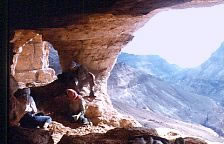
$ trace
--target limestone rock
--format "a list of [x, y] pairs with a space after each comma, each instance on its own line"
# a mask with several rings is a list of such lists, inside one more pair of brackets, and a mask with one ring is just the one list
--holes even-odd
[[25, 105], [21, 103], [17, 100], [15, 96], [11, 96], [9, 99], [8, 109], [9, 111], [8, 116], [9, 114], [9, 125], [18, 125], [18, 123], [22, 117], [25, 113]]
[[32, 71], [28, 71], [17, 73], [15, 73], [15, 78], [17, 82], [30, 83], [37, 81], [36, 80], [36, 72], [38, 71], [34, 70]]
[[102, 93], [99, 95], [96, 94], [97, 98], [91, 102], [89, 102], [87, 103], [88, 107], [86, 111], [86, 115], [89, 119], [90, 118], [94, 125], [103, 125], [105, 124], [116, 127], [122, 127], [126, 128], [131, 127], [141, 127], [141, 124], [134, 119], [134, 118], [130, 116], [126, 116], [119, 113], [114, 109], [111, 103], [108, 103], [106, 102], [107, 96], [103, 95]]
[[9, 85], [10, 95], [14, 95], [14, 93], [18, 90], [19, 86], [18, 83], [12, 75], [10, 75], [9, 78]]
[[11, 40], [11, 43], [13, 43], [13, 49], [14, 53], [11, 68], [11, 73], [15, 78], [18, 83], [24, 83], [25, 86], [28, 83], [49, 83], [56, 79], [54, 70], [49, 68], [49, 59], [48, 61], [49, 53], [49, 47], [48, 42], [42, 41], [42, 35], [38, 34], [33, 31], [26, 31], [18, 30], [20, 31], [16, 31], [13, 40]]
[[8, 133], [8, 144], [54, 144], [51, 134], [49, 131], [41, 130], [43, 129], [28, 129], [20, 127], [19, 127], [13, 126], [15, 127], [10, 127]]
[[112, 138], [122, 139], [126, 137], [144, 135], [149, 135], [158, 136], [158, 135], [155, 129], [151, 129], [138, 127], [133, 127], [135, 128], [117, 128], [110, 130], [104, 135], [109, 136]]
[[14, 94], [18, 90], [19, 86], [19, 85], [16, 81], [12, 75], [10, 75], [10, 92], [8, 96], [9, 96], [8, 111], [9, 121], [9, 125], [17, 125], [20, 119], [23, 115], [25, 110], [25, 105], [20, 102], [20, 99], [17, 99]]
[[61, 139], [58, 144], [84, 144], [82, 143], [89, 144], [147, 144], [196, 144], [208, 144], [202, 141], [202, 140], [189, 137], [190, 138], [179, 138], [174, 141], [170, 141], [157, 135], [155, 129], [137, 128], [127, 128], [129, 129], [121, 128], [116, 128], [108, 131], [104, 134], [97, 133], [93, 133], [85, 135], [73, 135], [65, 134]]
[[82, 136], [66, 135], [64, 135], [58, 144], [84, 144], [82, 143], [91, 144], [100, 144], [98, 143], [107, 144], [127, 144], [130, 140], [132, 137], [139, 136], [150, 137], [148, 136], [156, 137], [157, 135], [156, 131], [152, 129], [134, 128], [128, 129], [120, 128], [116, 128], [114, 129], [108, 131], [108, 132], [104, 134], [100, 134], [94, 133]]
[[42, 69], [38, 70], [36, 74], [37, 80], [36, 81], [40, 83], [49, 83], [56, 79], [55, 72], [53, 69], [49, 68], [45, 69]]
[[[60, 61], [63, 71], [66, 71], [73, 60], [86, 66], [89, 70], [95, 74], [98, 81], [96, 90], [99, 94], [96, 99], [100, 99], [101, 102], [92, 101], [96, 104], [91, 105], [87, 113], [88, 116], [92, 119], [95, 124], [105, 123], [119, 127], [122, 126], [126, 127], [135, 126], [124, 117], [114, 110], [106, 90], [106, 82], [112, 68], [116, 61], [117, 57], [121, 50], [133, 37], [132, 33], [141, 27], [156, 13], [160, 12], [162, 7], [171, 7], [174, 5], [179, 5], [175, 8], [197, 6], [206, 3], [211, 4], [220, 2], [222, 0], [202, 0], [182, 1], [172, 0], [168, 1], [156, 0], [136, 0], [104, 1], [93, 1], [95, 0], [71, 5], [67, 3], [71, 13], [67, 15], [54, 16], [50, 17], [47, 13], [43, 13], [42, 9], [36, 9], [37, 13], [34, 17], [30, 16], [32, 12], [26, 10], [34, 10], [26, 4], [24, 7], [30, 9], [22, 9], [23, 4], [20, 5], [14, 4], [15, 8], [10, 7], [10, 10], [15, 10], [9, 13], [16, 17], [12, 17], [10, 24], [15, 30], [15, 35], [10, 41], [13, 45], [13, 50], [14, 54], [12, 59], [13, 63], [11, 66], [11, 74], [18, 80], [23, 81], [23, 83], [34, 83], [38, 81], [37, 75], [33, 71], [43, 70], [41, 72], [39, 80], [45, 80], [50, 83], [50, 76], [49, 72], [45, 73], [49, 76], [45, 77], [43, 73], [44, 69], [48, 68], [48, 59], [49, 51], [42, 39], [49, 41], [58, 51]], [[83, 4], [87, 5], [89, 9], [83, 12]], [[31, 29], [19, 30], [15, 28], [27, 28], [27, 26]], [[45, 95], [40, 95], [36, 97], [42, 99]], [[48, 98], [53, 98], [53, 94]], [[45, 6], [45, 5], [43, 10], [47, 10]], [[45, 94], [49, 94], [46, 90]], [[27, 77], [25, 81], [22, 80]], [[43, 100], [50, 100], [46, 98]], [[112, 140], [108, 142], [115, 142]], [[28, 73], [26, 77], [26, 72]]]
[[197, 138], [187, 137], [185, 138], [184, 139], [185, 144], [206, 144], [208, 143], [203, 140]]

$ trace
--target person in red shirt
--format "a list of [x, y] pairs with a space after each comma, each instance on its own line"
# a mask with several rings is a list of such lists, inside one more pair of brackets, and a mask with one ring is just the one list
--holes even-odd
[[79, 95], [78, 95], [76, 91], [72, 89], [67, 89], [66, 92], [69, 103], [69, 119], [73, 121], [74, 122], [78, 122], [82, 124], [89, 124], [89, 120], [85, 117], [85, 114], [87, 106], [85, 100]]

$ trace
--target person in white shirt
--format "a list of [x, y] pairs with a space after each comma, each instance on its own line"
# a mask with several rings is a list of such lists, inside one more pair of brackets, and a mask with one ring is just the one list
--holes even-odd
[[30, 96], [30, 88], [23, 88], [25, 89], [20, 89], [18, 90], [20, 95], [20, 97], [22, 97], [24, 98], [26, 102], [25, 115], [21, 118], [20, 122], [20, 126], [22, 127], [29, 128], [35, 128], [40, 127], [46, 129], [52, 122], [52, 118], [50, 116], [46, 116], [42, 113], [37, 113], [38, 111], [36, 107], [35, 101], [34, 100], [32, 96]]

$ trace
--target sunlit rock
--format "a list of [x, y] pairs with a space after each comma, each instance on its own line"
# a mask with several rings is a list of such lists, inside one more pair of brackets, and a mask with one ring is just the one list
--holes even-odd
[[56, 79], [54, 70], [50, 68], [49, 67], [49, 59], [48, 61], [49, 53], [49, 47], [47, 43], [47, 42], [42, 41], [42, 35], [40, 35], [32, 31], [25, 32], [23, 31], [17, 31], [16, 33], [15, 31], [14, 39], [10, 42], [13, 43], [13, 52], [14, 50], [13, 61], [11, 67], [11, 72], [12, 74], [15, 78], [17, 82], [22, 83], [25, 85], [28, 83], [37, 83], [44, 84], [49, 83]]
[[[36, 12], [36, 7], [29, 7], [25, 6], [26, 9], [15, 4], [17, 9], [9, 8], [15, 12], [9, 14], [13, 15], [10, 24], [14, 29], [15, 35], [10, 41], [13, 45], [13, 55], [11, 69], [11, 74], [14, 76], [18, 83], [24, 87], [31, 82], [31, 86], [37, 86], [38, 82], [48, 83], [54, 80], [53, 72], [50, 70], [45, 71], [48, 67], [48, 61], [49, 49], [45, 46], [45, 42], [43, 40], [49, 41], [55, 48], [58, 52], [62, 69], [64, 71], [68, 70], [70, 65], [73, 60], [76, 62], [86, 66], [89, 71], [93, 72], [97, 80], [97, 86], [95, 87], [96, 95], [96, 99], [89, 103], [89, 108], [87, 111], [87, 116], [92, 120], [94, 124], [106, 124], [121, 127], [139, 126], [137, 122], [131, 118], [119, 114], [113, 107], [110, 99], [107, 93], [106, 82], [111, 70], [112, 69], [121, 50], [133, 37], [132, 33], [142, 26], [156, 13], [160, 11], [156, 9], [177, 4], [184, 3], [181, 8], [192, 7], [192, 5], [199, 5], [205, 2], [200, 0], [188, 1], [158, 1], [154, 0], [152, 1], [144, 0], [140, 1], [132, 0], [130, 1], [123, 0], [119, 1], [100, 1], [102, 6], [98, 7], [98, 1], [88, 1], [87, 6], [90, 2], [89, 10], [85, 12], [79, 10], [84, 5], [69, 5], [70, 11], [73, 6], [76, 13], [71, 12], [69, 15], [55, 16], [55, 15], [59, 14], [61, 9], [57, 9], [57, 14], [54, 9], [53, 16], [47, 12], [52, 12], [52, 11], [47, 9], [45, 4], [42, 11], [40, 8], [33, 18], [29, 9]], [[53, 97], [58, 95], [53, 95], [55, 87], [50, 97], [48, 91], [45, 91], [45, 95], [36, 96], [37, 100], [42, 98], [48, 105], [60, 107], [60, 101], [58, 101], [58, 105], [52, 105], [51, 101]], [[56, 89], [62, 89], [66, 88], [62, 86], [60, 87], [56, 87]], [[217, 2], [208, 0], [207, 3], [215, 3]], [[16, 29], [18, 27], [23, 30]], [[88, 140], [92, 143], [91, 139]]]

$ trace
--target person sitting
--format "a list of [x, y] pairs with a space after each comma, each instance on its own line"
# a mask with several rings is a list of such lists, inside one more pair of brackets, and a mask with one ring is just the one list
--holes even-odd
[[71, 120], [73, 122], [78, 122], [85, 125], [87, 124], [91, 124], [87, 118], [85, 116], [86, 108], [87, 108], [85, 100], [79, 95], [78, 95], [76, 91], [72, 89], [67, 89], [66, 92], [69, 103], [69, 111], [68, 116], [70, 121]]
[[89, 84], [89, 89], [90, 91], [89, 96], [93, 98], [95, 98], [96, 97], [94, 93], [94, 86], [96, 85], [95, 80], [95, 75], [93, 73], [89, 72], [87, 68], [83, 65], [78, 64], [73, 61], [69, 69], [65, 72], [62, 72], [64, 73], [58, 75], [58, 80], [66, 84], [67, 88], [71, 88], [75, 90], [79, 95], [83, 95], [79, 92], [82, 91], [85, 86]]
[[24, 98], [26, 104], [25, 109], [25, 113], [23, 117], [21, 118], [20, 123], [19, 121], [21, 127], [28, 128], [35, 128], [40, 127], [46, 129], [48, 128], [49, 124], [53, 123], [52, 122], [52, 118], [50, 116], [46, 116], [42, 113], [37, 113], [38, 110], [37, 110], [35, 102], [32, 96], [30, 96], [30, 88], [23, 88], [25, 89], [20, 89], [18, 90], [20, 95]]

